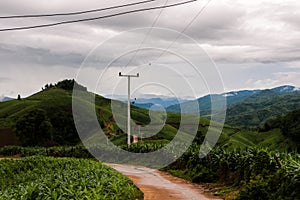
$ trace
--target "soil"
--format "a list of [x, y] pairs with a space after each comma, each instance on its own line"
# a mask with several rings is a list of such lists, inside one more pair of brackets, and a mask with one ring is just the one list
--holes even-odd
[[132, 180], [137, 187], [144, 193], [144, 200], [185, 200], [189, 199], [194, 200], [211, 200], [222, 199], [212, 195], [208, 189], [204, 185], [198, 184], [194, 184], [166, 173], [158, 170], [145, 167], [127, 165], [111, 164], [107, 164], [125, 175]]

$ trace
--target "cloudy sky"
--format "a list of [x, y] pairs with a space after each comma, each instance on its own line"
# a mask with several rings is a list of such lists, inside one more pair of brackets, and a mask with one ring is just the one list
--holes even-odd
[[[245, 89], [268, 88], [288, 84], [300, 86], [300, 2], [296, 0], [211, 0], [208, 5], [192, 24], [189, 24], [206, 4], [208, 0], [199, 0], [192, 3], [162, 10], [155, 10], [98, 20], [30, 30], [0, 32], [0, 96], [28, 96], [38, 91], [47, 83], [53, 83], [66, 78], [73, 78], [78, 77], [80, 83], [87, 85], [89, 89], [104, 95], [126, 95], [126, 80], [118, 77], [118, 72], [129, 73], [140, 73], [142, 77], [132, 81], [133, 92], [146, 94], [171, 95], [173, 91], [182, 97], [191, 96], [201, 96], [209, 91], [219, 92], [235, 90]], [[35, 14], [62, 13], [109, 7], [139, 1], [137, 0], [113, 0], [109, 1], [87, 0], [51, 0], [1, 0], [0, 5], [0, 16]], [[180, 2], [185, 0], [158, 0], [141, 5], [83, 15], [58, 17], [4, 19], [0, 19], [0, 29], [57, 22], [61, 21], [102, 16], [125, 11], [158, 6]], [[214, 88], [211, 74], [219, 72], [219, 77], [214, 77], [223, 81], [223, 86]], [[202, 75], [202, 79], [195, 75], [191, 63], [197, 66]], [[153, 26], [158, 28], [149, 29]]]

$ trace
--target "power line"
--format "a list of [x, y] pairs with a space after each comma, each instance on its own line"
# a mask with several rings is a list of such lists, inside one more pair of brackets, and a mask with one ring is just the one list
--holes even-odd
[[40, 28], [57, 26], [60, 25], [76, 23], [80, 22], [97, 20], [102, 19], [118, 16], [134, 13], [142, 12], [146, 11], [159, 9], [173, 7], [177, 6], [194, 2], [198, 1], [196, 0], [188, 0], [190, 1], [186, 1], [163, 6], [152, 7], [148, 8], [139, 9], [113, 14], [97, 17], [89, 18], [74, 20], [65, 21], [53, 23], [37, 25], [31, 26], [17, 27], [2, 29], [0, 29], [0, 32], [9, 31], [24, 30]]
[[4, 16], [0, 16], [0, 19], [4, 19], [21, 18], [33, 18], [46, 17], [61, 16], [78, 15], [90, 13], [97, 12], [114, 9], [125, 7], [133, 6], [136, 5], [143, 4], [155, 1], [157, 0], [145, 0], [147, 1], [143, 1], [127, 4], [126, 4], [115, 6], [105, 8], [101, 8], [89, 10], [75, 12], [61, 13], [43, 14], [39, 14], [21, 15]]
[[167, 49], [164, 50], [154, 62], [158, 62], [156, 61], [158, 60], [164, 55], [167, 50], [168, 52], [168, 48], [169, 50], [173, 44], [181, 37], [181, 34], [185, 32], [194, 22], [203, 12], [212, 0], [208, 0], [208, 1], [199, 11], [195, 16], [188, 24], [178, 35], [174, 41], [169, 45]]
[[[161, 9], [158, 15], [152, 24], [151, 28], [150, 28], [145, 37], [139, 46], [137, 51], [135, 51], [134, 55], [132, 57], [128, 62], [125, 67], [127, 67], [132, 61], [136, 56], [139, 50], [147, 39], [150, 34], [151, 33], [153, 28], [157, 22], [161, 15], [163, 11], [163, 9]], [[164, 5], [164, 6], [167, 5], [167, 4], [169, 0], [166, 0], [165, 4]]]

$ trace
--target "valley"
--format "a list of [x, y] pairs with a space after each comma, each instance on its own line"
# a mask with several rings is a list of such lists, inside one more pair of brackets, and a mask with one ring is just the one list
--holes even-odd
[[[283, 92], [278, 89], [235, 92], [239, 96], [235, 99], [228, 93], [229, 102], [227, 119], [217, 144], [207, 156], [199, 159], [199, 151], [210, 125], [216, 123], [209, 120], [209, 116], [195, 116], [199, 121], [196, 135], [187, 151], [174, 162], [161, 170], [195, 183], [210, 183], [212, 188], [211, 192], [223, 199], [237, 199], [260, 198], [261, 193], [271, 199], [276, 196], [284, 196], [292, 198], [298, 197], [299, 193], [297, 186], [300, 182], [298, 171], [300, 167], [299, 157], [300, 131], [300, 114], [298, 106], [300, 93], [292, 88]], [[73, 85], [77, 83], [73, 80], [64, 80], [55, 84], [50, 84], [41, 91], [31, 96], [17, 100], [12, 100], [0, 103], [0, 129], [1, 137], [5, 138], [0, 149], [0, 156], [25, 159], [29, 156], [56, 157], [94, 159], [90, 152], [108, 152], [105, 159], [115, 161], [107, 148], [97, 145], [97, 141], [101, 141], [96, 134], [87, 135], [84, 140], [78, 136], [72, 113], [72, 93]], [[172, 112], [166, 112], [166, 121], [158, 133], [147, 138], [138, 138], [138, 143], [127, 146], [127, 134], [117, 125], [110, 106], [112, 100], [89, 92], [81, 85], [78, 91], [95, 98], [94, 109], [99, 123], [108, 140], [114, 145], [121, 149], [135, 153], [149, 153], [168, 146], [177, 135], [183, 114]], [[151, 121], [148, 110], [132, 104], [131, 116], [134, 122], [141, 127], [148, 125]], [[188, 131], [180, 133], [179, 140], [183, 145], [187, 138], [192, 137]], [[146, 185], [140, 185], [139, 179], [132, 174], [128, 176], [143, 190]], [[201, 101], [207, 103], [199, 104], [209, 109], [208, 97], [203, 97]], [[121, 101], [113, 100], [118, 106], [126, 108], [126, 104]], [[161, 116], [156, 114], [152, 120], [163, 123]], [[168, 159], [168, 151], [173, 151], [172, 148], [167, 148], [165, 156], [159, 159]], [[120, 119], [126, 121], [126, 114], [121, 112]], [[82, 144], [93, 144], [97, 146], [86, 147]], [[118, 160], [125, 163], [136, 161], [125, 160]], [[144, 160], [143, 165], [147, 166], [150, 161]], [[267, 111], [260, 116], [256, 116], [263, 110]], [[128, 175], [125, 170], [120, 170], [123, 174]], [[171, 195], [180, 195], [175, 192]], [[138, 129], [133, 129], [135, 134]], [[108, 164], [114, 167], [118, 165]], [[278, 177], [281, 173], [282, 177]]]

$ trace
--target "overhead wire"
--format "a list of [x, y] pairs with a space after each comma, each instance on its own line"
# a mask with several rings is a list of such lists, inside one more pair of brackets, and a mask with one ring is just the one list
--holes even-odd
[[208, 0], [207, 2], [199, 11], [195, 16], [185, 27], [177, 36], [173, 42], [171, 42], [169, 46], [160, 54], [156, 60], [151, 62], [152, 63], [156, 62], [171, 48], [174, 44], [182, 35], [182, 33], [184, 33], [195, 21], [203, 12], [207, 7], [212, 0]]
[[146, 1], [141, 1], [132, 3], [115, 6], [108, 7], [82, 11], [74, 12], [61, 13], [43, 14], [38, 14], [20, 15], [2, 16], [0, 16], [0, 19], [5, 19], [24, 18], [37, 18], [46, 17], [63, 16], [78, 15], [90, 13], [99, 12], [109, 10], [126, 7], [138, 5], [156, 1], [157, 0], [144, 0]]
[[[154, 26], [155, 26], [163, 11], [163, 9], [160, 9], [160, 11], [156, 18], [153, 22], [149, 30], [144, 38], [140, 44], [137, 50], [138, 51], [135, 51], [133, 56], [132, 57], [128, 62], [125, 67], [127, 67], [132, 61], [136, 56], [138, 52], [144, 43], [148, 38], [150, 34], [151, 33]], [[169, 0], [166, 0], [164, 6], [167, 5], [167, 4]]]
[[30, 26], [16, 27], [10, 28], [0, 29], [0, 32], [11, 31], [25, 30], [32, 29], [40, 28], [57, 26], [60, 25], [76, 23], [80, 22], [91, 21], [102, 19], [109, 18], [117, 16], [125, 15], [133, 13], [143, 12], [151, 10], [155, 10], [165, 8], [173, 7], [181, 5], [187, 4], [198, 1], [196, 0], [187, 0], [189, 1], [180, 2], [172, 4], [161, 6], [152, 7], [148, 8], [137, 9], [123, 12], [116, 13], [98, 17], [87, 18], [74, 20], [64, 21], [52, 23], [37, 25]]

